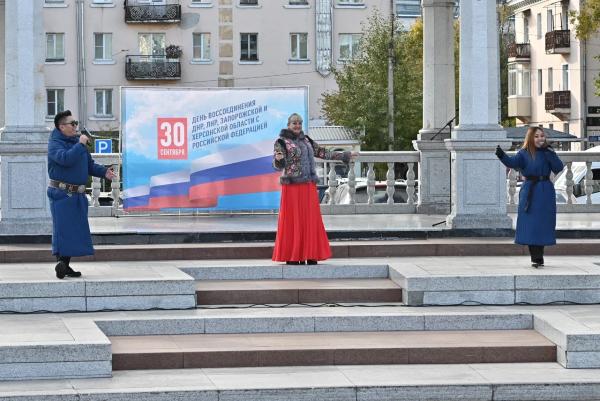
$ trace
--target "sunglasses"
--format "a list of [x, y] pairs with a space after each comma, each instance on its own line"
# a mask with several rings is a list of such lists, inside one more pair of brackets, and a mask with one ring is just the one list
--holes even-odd
[[66, 123], [60, 125], [70, 125], [74, 127], [78, 126], [78, 121], [75, 120], [70, 122]]

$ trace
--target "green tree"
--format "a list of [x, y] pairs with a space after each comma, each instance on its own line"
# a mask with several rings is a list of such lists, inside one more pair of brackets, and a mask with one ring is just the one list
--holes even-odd
[[501, 125], [505, 127], [514, 127], [516, 124], [516, 118], [508, 116], [508, 46], [515, 40], [514, 35], [511, 31], [510, 26], [510, 19], [511, 13], [509, 8], [506, 4], [498, 5], [499, 33], [499, 44], [500, 50], [499, 54], [500, 62], [500, 87], [501, 111], [500, 115]]
[[[325, 93], [321, 99], [325, 115], [328, 121], [334, 124], [346, 126], [364, 132], [363, 143], [363, 150], [387, 150], [389, 146], [387, 104], [387, 81], [388, 53], [391, 29], [391, 21], [376, 11], [369, 19], [363, 29], [360, 47], [360, 55], [340, 68], [333, 71], [338, 87], [338, 91]], [[394, 74], [394, 95], [395, 110], [394, 114], [395, 132], [394, 149], [399, 150], [413, 149], [411, 143], [422, 126], [422, 97], [423, 25], [419, 19], [409, 30], [404, 30], [399, 24], [395, 24], [393, 51], [395, 63]]]
[[[581, 40], [585, 40], [589, 39], [599, 31], [600, 27], [600, 0], [588, 0], [582, 3], [579, 13], [573, 10], [570, 14], [571, 18], [571, 22], [575, 27], [576, 37]], [[595, 79], [596, 95], [600, 96], [600, 75]], [[600, 56], [595, 56], [595, 58], [600, 60]]]

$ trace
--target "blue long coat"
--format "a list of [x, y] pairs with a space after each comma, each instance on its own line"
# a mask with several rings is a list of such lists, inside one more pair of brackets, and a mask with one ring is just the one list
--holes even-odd
[[[47, 194], [49, 199], [53, 223], [52, 250], [53, 255], [68, 256], [79, 256], [90, 255], [94, 253], [88, 221], [88, 202], [85, 194], [75, 193], [68, 193], [62, 189], [48, 187]], [[77, 185], [87, 184], [89, 175], [100, 177], [105, 177], [107, 168], [95, 163], [85, 145], [80, 144], [77, 137], [69, 137], [61, 133], [57, 128], [51, 134], [48, 146], [48, 174], [50, 179]]]
[[[528, 210], [526, 212], [527, 196], [533, 184], [530, 180], [524, 182], [519, 193], [519, 203], [515, 243], [525, 245], [536, 245], [541, 246], [552, 245], [556, 243], [555, 229], [556, 223], [556, 197], [553, 183], [549, 180], [544, 180], [536, 183], [533, 187], [533, 191]], [[555, 152], [551, 149], [541, 148], [536, 151], [534, 159], [526, 149], [521, 149], [513, 158], [505, 154], [500, 161], [507, 167], [521, 170], [522, 176], [549, 176], [551, 171], [556, 174], [563, 170], [564, 165]]]

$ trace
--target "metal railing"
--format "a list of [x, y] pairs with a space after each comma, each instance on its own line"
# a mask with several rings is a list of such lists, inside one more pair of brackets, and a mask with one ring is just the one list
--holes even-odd
[[545, 92], [545, 111], [551, 111], [559, 109], [571, 109], [571, 98], [570, 91], [561, 91]]
[[545, 34], [545, 48], [547, 53], [568, 53], [570, 50], [570, 30], [553, 30]]
[[[593, 194], [600, 193], [600, 148], [597, 152], [585, 152], [563, 151], [556, 152], [565, 165], [563, 171], [553, 178], [555, 185], [557, 205], [557, 211], [571, 213], [575, 212], [586, 213], [593, 213], [600, 212], [600, 196], [594, 204]], [[508, 176], [507, 193], [508, 212], [517, 212], [521, 179], [519, 171], [510, 168]], [[514, 151], [507, 154], [514, 155]]]
[[[340, 162], [332, 161], [325, 161], [325, 171], [328, 171], [328, 186], [325, 203], [321, 205], [321, 209], [324, 214], [386, 213], [416, 213], [418, 186], [416, 176], [421, 153], [414, 151], [407, 151], [405, 152], [363, 152], [349, 164], [348, 177], [346, 182], [342, 182], [337, 178], [334, 166]], [[386, 167], [385, 181], [377, 182], [375, 174], [375, 163], [384, 163]], [[355, 163], [367, 164], [365, 177], [356, 177]], [[402, 164], [404, 168], [403, 177], [395, 177], [397, 164]]]
[[164, 55], [127, 55], [125, 66], [126, 70], [125, 72], [127, 80], [173, 80], [181, 78], [181, 64], [179, 59], [169, 59]]
[[154, 23], [181, 22], [181, 5], [177, 2], [170, 1], [163, 4], [141, 4], [134, 1], [125, 0], [125, 23]]
[[510, 43], [508, 46], [508, 58], [529, 59], [530, 57], [530, 43]]

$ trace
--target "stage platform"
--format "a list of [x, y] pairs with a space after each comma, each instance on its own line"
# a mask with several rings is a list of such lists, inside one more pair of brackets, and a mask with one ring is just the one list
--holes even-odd
[[[90, 217], [90, 226], [95, 244], [155, 244], [188, 243], [249, 242], [274, 241], [277, 224], [277, 214], [216, 214], [199, 216], [185, 215], [171, 215], [103, 217]], [[516, 223], [516, 215], [510, 215], [513, 219], [513, 229], [456, 229], [452, 230], [445, 227], [446, 215], [392, 214], [358, 214], [354, 215], [324, 215], [323, 220], [330, 240], [372, 240], [461, 238], [468, 237], [498, 237], [509, 238], [514, 236], [514, 227]], [[600, 239], [600, 213], [559, 213], [557, 217], [557, 238], [574, 239], [580, 238]], [[50, 243], [51, 235], [31, 236], [0, 236], [0, 244]]]

